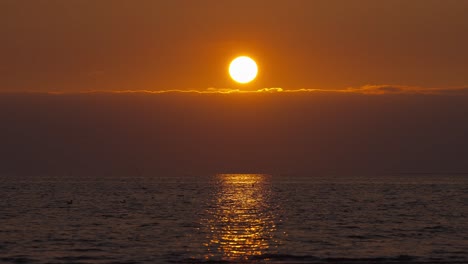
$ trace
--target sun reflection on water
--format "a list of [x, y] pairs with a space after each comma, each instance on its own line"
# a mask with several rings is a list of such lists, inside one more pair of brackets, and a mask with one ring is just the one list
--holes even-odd
[[273, 234], [275, 230], [274, 214], [271, 209], [269, 201], [270, 195], [270, 176], [263, 174], [217, 174], [216, 179], [217, 189], [208, 213], [209, 216], [206, 223], [208, 229], [208, 241], [205, 245], [208, 251], [207, 259], [219, 257], [224, 260], [236, 260], [247, 259], [264, 254], [270, 251], [273, 246], [275, 248]]

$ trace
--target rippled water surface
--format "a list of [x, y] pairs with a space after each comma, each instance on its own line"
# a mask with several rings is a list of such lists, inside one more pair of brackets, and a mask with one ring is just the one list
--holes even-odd
[[468, 263], [468, 175], [409, 175], [369, 177], [289, 176], [254, 174], [220, 174], [211, 176], [100, 178], [96, 177], [28, 178], [2, 177], [0, 181], [0, 262], [11, 263], [226, 263], [233, 262], [254, 263]]

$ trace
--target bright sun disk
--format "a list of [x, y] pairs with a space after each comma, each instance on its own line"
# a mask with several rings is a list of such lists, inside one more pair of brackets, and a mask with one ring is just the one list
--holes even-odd
[[249, 57], [245, 56], [240, 56], [242, 57], [238, 57], [232, 61], [229, 67], [229, 72], [232, 79], [237, 82], [243, 84], [248, 83], [254, 80], [256, 77], [258, 73], [258, 69], [257, 65], [255, 61]]

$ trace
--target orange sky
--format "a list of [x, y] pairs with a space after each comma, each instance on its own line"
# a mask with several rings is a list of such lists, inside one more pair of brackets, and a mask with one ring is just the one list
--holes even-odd
[[[0, 91], [24, 91], [141, 90], [228, 88], [255, 89], [280, 86], [284, 89], [313, 88], [330, 89], [386, 84], [425, 87], [454, 87], [468, 84], [468, 19], [466, 15], [468, 1], [402, 0], [383, 1], [367, 0], [354, 1], [276, 0], [238, 0], [234, 1], [202, 0], [140, 0], [136, 1], [110, 0], [52, 0], [48, 1], [0, 1]], [[235, 55], [248, 54], [255, 58], [260, 66], [259, 80], [243, 88], [231, 81], [227, 74], [228, 63]]]

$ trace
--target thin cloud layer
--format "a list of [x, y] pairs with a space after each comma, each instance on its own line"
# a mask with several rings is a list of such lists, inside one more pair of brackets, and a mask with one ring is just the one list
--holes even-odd
[[350, 88], [343, 91], [366, 94], [416, 94], [449, 95], [468, 95], [468, 86], [457, 87], [439, 88], [428, 88], [415, 86], [393, 85], [367, 85], [357, 88]]
[[364, 85], [366, 86], [356, 87], [358, 88], [352, 87], [344, 89], [308, 89], [286, 90], [282, 90], [285, 92], [302, 92], [343, 93], [350, 93], [372, 95], [399, 94], [410, 94], [433, 95], [468, 95], [468, 86], [459, 87], [437, 88], [430, 88], [414, 86], [394, 85]]
[[[271, 93], [341, 93], [352, 94], [375, 95], [403, 94], [412, 95], [453, 95], [455, 96], [468, 95], [468, 86], [440, 88], [432, 88], [415, 86], [395, 85], [366, 85], [359, 87], [351, 87], [343, 89], [312, 89], [308, 88], [296, 89], [286, 89], [277, 87], [269, 88], [265, 88], [254, 90], [246, 90], [230, 88], [208, 88], [203, 90], [191, 89], [150, 90], [97, 90], [75, 91], [49, 91], [44, 93], [51, 94], [98, 94], [102, 93], [127, 94], [133, 94], [137, 93], [142, 94], [167, 94], [171, 93], [198, 94], [248, 94]], [[25, 93], [39, 93], [35, 91], [28, 91]]]

